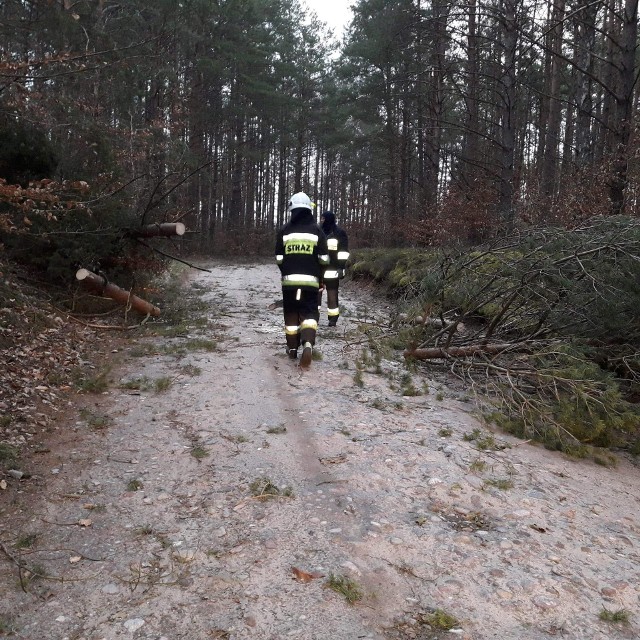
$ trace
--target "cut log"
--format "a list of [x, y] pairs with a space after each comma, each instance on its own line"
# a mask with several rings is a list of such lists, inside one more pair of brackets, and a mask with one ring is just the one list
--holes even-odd
[[140, 313], [147, 315], [156, 316], [160, 316], [160, 309], [148, 302], [109, 282], [104, 278], [86, 269], [82, 268], [76, 272], [76, 279], [89, 289], [94, 292], [112, 299], [123, 305], [129, 306]]
[[186, 233], [186, 228], [184, 224], [180, 222], [176, 223], [159, 223], [151, 224], [141, 228], [131, 230], [131, 235], [138, 237], [161, 237], [182, 236]]
[[[427, 359], [444, 359], [452, 357], [466, 357], [481, 353], [494, 354], [509, 350], [522, 350], [525, 345], [509, 344], [488, 344], [486, 345], [473, 345], [457, 347], [441, 348], [423, 348], [412, 350], [405, 350], [404, 355], [405, 358]], [[527, 349], [532, 348], [528, 344]]]

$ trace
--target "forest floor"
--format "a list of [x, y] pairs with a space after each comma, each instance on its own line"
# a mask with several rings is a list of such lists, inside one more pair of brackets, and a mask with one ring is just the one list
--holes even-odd
[[[43, 409], [29, 418], [30, 433], [4, 433], [5, 438], [30, 442], [31, 453], [0, 479], [0, 635], [29, 640], [202, 639], [316, 640], [395, 639], [537, 640], [549, 638], [608, 640], [640, 637], [640, 475], [632, 460], [619, 456], [615, 468], [575, 459], [488, 429], [476, 416], [469, 393], [434, 366], [408, 372], [399, 356], [362, 367], [365, 338], [359, 327], [385, 320], [388, 307], [354, 282], [341, 288], [342, 317], [337, 329], [328, 329], [324, 310], [316, 348], [321, 355], [306, 371], [285, 356], [277, 270], [272, 264], [233, 265], [217, 263], [187, 278], [184, 295], [196, 301], [191, 325], [164, 337], [101, 332], [95, 347], [98, 369], [111, 363], [110, 386], [98, 394], [70, 395], [58, 412]], [[52, 393], [28, 375], [41, 394]]]

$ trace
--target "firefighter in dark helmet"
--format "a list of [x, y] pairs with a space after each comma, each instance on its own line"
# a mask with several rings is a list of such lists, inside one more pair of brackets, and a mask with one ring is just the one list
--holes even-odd
[[275, 246], [276, 261], [281, 271], [282, 283], [284, 317], [287, 351], [290, 358], [297, 359], [298, 349], [302, 345], [301, 366], [308, 366], [312, 359], [312, 351], [315, 341], [319, 317], [317, 303], [318, 293], [323, 285], [323, 270], [329, 263], [326, 236], [315, 221], [312, 211], [313, 205], [306, 193], [300, 192], [292, 196], [289, 203], [291, 219], [278, 233]]
[[[349, 257], [348, 244], [348, 238], [346, 232], [336, 224], [336, 218], [333, 212], [325, 211], [322, 215], [322, 229], [326, 235], [330, 264], [324, 271], [323, 277], [327, 295], [327, 313], [329, 326], [336, 326], [340, 313], [338, 296], [339, 282], [344, 276], [347, 261]], [[318, 310], [320, 311], [322, 299], [322, 289], [318, 294]]]

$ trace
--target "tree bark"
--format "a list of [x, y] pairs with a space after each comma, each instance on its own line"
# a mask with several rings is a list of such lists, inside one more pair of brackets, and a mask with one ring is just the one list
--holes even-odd
[[637, 45], [638, 25], [638, 0], [624, 0], [624, 8], [622, 12], [622, 26], [620, 36], [618, 74], [619, 78], [616, 100], [616, 127], [614, 133], [615, 147], [614, 151], [615, 155], [610, 189], [611, 213], [615, 215], [623, 214], [625, 206], [625, 195], [628, 183], [629, 157], [630, 153], [629, 148], [633, 132], [633, 97], [635, 82], [635, 54]]
[[479, 149], [480, 112], [479, 93], [479, 40], [477, 30], [477, 0], [470, 0], [468, 5], [467, 30], [467, 56], [465, 65], [467, 90], [464, 99], [466, 107], [466, 121], [463, 135], [462, 156], [462, 165], [460, 171], [460, 181], [464, 188], [472, 191], [476, 175], [478, 175]]
[[429, 359], [444, 359], [452, 357], [467, 357], [482, 353], [489, 354], [495, 354], [510, 350], [522, 350], [525, 346], [507, 343], [503, 344], [472, 345], [466, 346], [442, 348], [423, 348], [411, 350], [404, 350], [404, 358]]
[[428, 208], [435, 212], [437, 208], [443, 126], [444, 104], [446, 95], [445, 84], [445, 73], [447, 46], [447, 22], [452, 8], [452, 4], [439, 0], [432, 3], [433, 9], [433, 17], [431, 22], [432, 36], [433, 40], [429, 54], [431, 71], [430, 86], [428, 92], [426, 134], [425, 138], [426, 148], [426, 174], [424, 179], [425, 189], [425, 202]]
[[542, 191], [545, 195], [550, 197], [554, 195], [556, 191], [559, 154], [559, 145], [561, 125], [561, 102], [560, 97], [561, 75], [561, 61], [559, 57], [562, 48], [563, 26], [563, 18], [565, 11], [565, 5], [564, 0], [555, 0], [551, 20], [552, 25], [551, 42], [551, 75], [549, 111], [545, 136], [544, 154], [541, 181]]
[[118, 302], [123, 305], [129, 306], [140, 313], [156, 317], [160, 315], [160, 309], [152, 304], [109, 282], [104, 278], [86, 269], [82, 268], [76, 272], [76, 279], [81, 282], [89, 289], [99, 294], [110, 298]]
[[596, 18], [599, 7], [591, 2], [587, 4], [587, 0], [580, 0], [581, 13], [577, 20], [575, 55], [576, 76], [575, 101], [577, 111], [575, 135], [575, 151], [576, 165], [581, 169], [592, 163], [594, 158], [593, 149], [594, 144], [592, 128], [593, 108], [593, 55], [596, 45]]
[[513, 200], [514, 192], [514, 181], [516, 114], [516, 67], [518, 35], [517, 0], [505, 0], [502, 18], [502, 44], [503, 64], [500, 81], [502, 88], [502, 100], [500, 117], [500, 135], [501, 143], [499, 196], [498, 209], [505, 232], [513, 228], [515, 220], [515, 213]]
[[182, 236], [186, 233], [186, 228], [184, 224], [180, 222], [176, 223], [158, 223], [148, 225], [139, 229], [135, 229], [130, 232], [132, 236], [144, 238], [155, 237], [161, 237]]

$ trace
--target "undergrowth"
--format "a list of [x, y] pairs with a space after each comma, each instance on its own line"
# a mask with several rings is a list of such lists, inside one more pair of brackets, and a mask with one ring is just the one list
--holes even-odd
[[362, 589], [360, 587], [354, 580], [346, 576], [338, 575], [331, 573], [326, 582], [325, 581], [325, 586], [330, 589], [343, 596], [349, 604], [353, 604], [362, 599], [363, 595]]
[[[488, 420], [516, 436], [542, 442], [546, 447], [577, 456], [589, 456], [600, 464], [616, 464], [610, 455], [598, 455], [597, 448], [621, 448], [640, 455], [640, 330], [637, 320], [640, 296], [640, 222], [634, 218], [611, 217], [591, 220], [579, 229], [533, 228], [471, 248], [443, 249], [361, 250], [353, 253], [352, 277], [375, 280], [394, 301], [392, 331], [378, 331], [375, 341], [379, 348], [403, 349], [417, 368], [443, 359], [427, 354], [422, 361], [411, 357], [416, 348], [462, 349], [447, 358], [447, 366], [477, 392]], [[483, 346], [492, 343], [510, 347], [484, 353]], [[481, 347], [474, 354], [464, 347]], [[408, 395], [415, 392], [407, 385]]]

